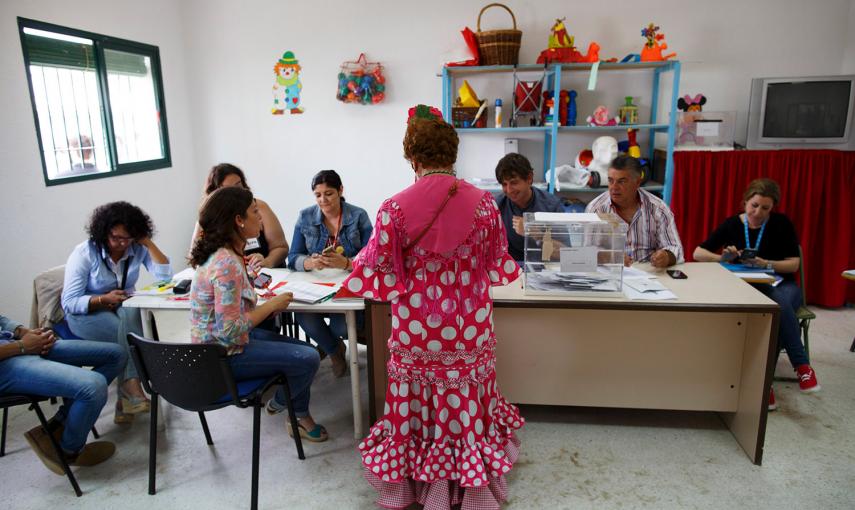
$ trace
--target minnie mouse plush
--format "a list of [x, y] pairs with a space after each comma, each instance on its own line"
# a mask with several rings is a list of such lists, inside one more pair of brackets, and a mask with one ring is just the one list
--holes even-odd
[[677, 105], [679, 109], [685, 112], [694, 111], [702, 111], [702, 107], [707, 101], [706, 97], [701, 94], [698, 94], [693, 97], [686, 95], [683, 97], [678, 99]]
[[[696, 137], [696, 128], [695, 121], [703, 117], [700, 115], [681, 115], [679, 124], [677, 145], [686, 145], [692, 143], [698, 145], [702, 145], [702, 138]], [[701, 112], [703, 106], [707, 100], [702, 94], [698, 94], [693, 97], [686, 95], [678, 99], [677, 107], [684, 112]]]

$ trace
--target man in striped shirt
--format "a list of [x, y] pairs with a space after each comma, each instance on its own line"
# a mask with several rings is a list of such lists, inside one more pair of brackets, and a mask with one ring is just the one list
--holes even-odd
[[673, 214], [663, 201], [647, 191], [640, 189], [642, 172], [638, 159], [622, 154], [613, 160], [608, 171], [608, 191], [600, 195], [588, 204], [586, 212], [598, 212], [613, 213], [620, 217], [628, 226], [625, 262], [628, 266], [633, 262], [649, 262], [655, 267], [664, 268], [684, 261], [682, 244], [675, 223]]

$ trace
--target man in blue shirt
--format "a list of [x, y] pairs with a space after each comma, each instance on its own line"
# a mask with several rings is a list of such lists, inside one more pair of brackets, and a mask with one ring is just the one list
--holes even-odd
[[556, 196], [532, 186], [533, 180], [533, 170], [527, 158], [517, 153], [508, 153], [498, 163], [495, 170], [496, 179], [501, 184], [503, 195], [497, 202], [507, 235], [508, 243], [508, 253], [519, 262], [524, 261], [524, 229], [523, 214], [527, 212], [565, 212], [561, 200]]
[[[56, 438], [69, 466], [92, 466], [107, 460], [116, 450], [112, 442], [98, 441], [86, 444], [87, 437], [107, 400], [107, 387], [124, 366], [127, 359], [124, 349], [117, 344], [79, 340], [59, 340], [50, 329], [27, 329], [21, 324], [0, 315], [0, 393], [63, 397], [63, 404], [48, 424], [48, 430], [38, 426], [25, 433], [25, 438], [47, 468], [60, 476], [65, 473], [47, 434]], [[81, 368], [92, 366], [92, 370]]]

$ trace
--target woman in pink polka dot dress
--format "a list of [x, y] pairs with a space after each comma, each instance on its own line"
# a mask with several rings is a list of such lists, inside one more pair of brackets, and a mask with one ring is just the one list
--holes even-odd
[[391, 302], [392, 332], [387, 344], [391, 355], [387, 368], [389, 380], [383, 417], [372, 427], [367, 438], [359, 444], [366, 478], [379, 491], [378, 505], [399, 510], [417, 502], [429, 510], [459, 508], [466, 510], [497, 509], [507, 498], [506, 475], [519, 455], [519, 441], [513, 432], [524, 424], [517, 409], [503, 398], [496, 385], [490, 285], [505, 285], [519, 276], [520, 268], [507, 253], [506, 235], [492, 195], [456, 178], [452, 168], [457, 156], [458, 135], [435, 109], [421, 105], [411, 110], [403, 149], [416, 174], [416, 183], [382, 203], [371, 240], [354, 261], [354, 270], [345, 283], [348, 289], [366, 298]]

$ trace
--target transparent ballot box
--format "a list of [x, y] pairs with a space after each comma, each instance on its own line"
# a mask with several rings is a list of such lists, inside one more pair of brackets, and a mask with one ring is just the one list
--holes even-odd
[[539, 212], [524, 214], [524, 291], [528, 295], [583, 296], [591, 297], [620, 295], [622, 291], [622, 281], [627, 230], [627, 225], [613, 214], [593, 213], [549, 213]]

